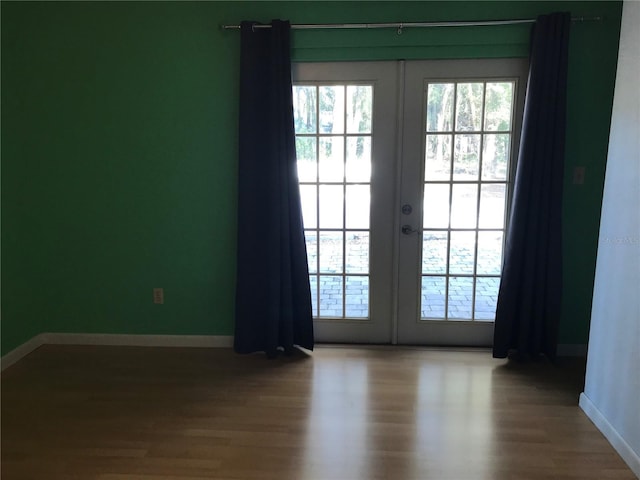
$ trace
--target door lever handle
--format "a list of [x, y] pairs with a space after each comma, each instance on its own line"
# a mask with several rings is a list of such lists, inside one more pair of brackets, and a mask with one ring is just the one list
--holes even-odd
[[403, 225], [401, 228], [401, 232], [405, 235], [417, 234], [420, 233], [419, 230], [414, 229], [409, 225]]

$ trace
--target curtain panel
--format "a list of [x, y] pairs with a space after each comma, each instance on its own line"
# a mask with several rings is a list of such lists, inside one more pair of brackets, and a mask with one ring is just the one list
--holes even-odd
[[504, 262], [498, 298], [494, 333], [493, 356], [502, 359], [514, 352], [521, 357], [534, 357], [544, 354], [553, 359], [556, 355], [558, 326], [561, 312], [562, 286], [562, 206], [564, 163], [569, 30], [570, 13], [555, 13], [538, 17], [532, 28], [529, 77], [527, 87], [522, 132], [515, 179], [512, 207], [506, 243]]
[[238, 201], [236, 304], [234, 349], [239, 353], [263, 351], [272, 358], [280, 351], [291, 352], [295, 345], [310, 349], [314, 347], [311, 299], [300, 196], [297, 176], [292, 95], [289, 22], [274, 20], [270, 28], [254, 29], [255, 22], [242, 22], [241, 31]]

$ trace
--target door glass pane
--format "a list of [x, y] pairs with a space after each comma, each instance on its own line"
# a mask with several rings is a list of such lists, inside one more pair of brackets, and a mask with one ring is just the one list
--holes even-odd
[[422, 267], [422, 273], [429, 274], [438, 273], [442, 274], [446, 273], [447, 265], [447, 245], [448, 233], [439, 231], [425, 231], [423, 233]]
[[445, 319], [445, 314], [446, 282], [446, 277], [438, 276], [422, 276], [421, 301], [421, 317], [427, 319]]
[[343, 273], [343, 232], [334, 232], [320, 231], [319, 238], [319, 249], [320, 259], [319, 264], [321, 273]]
[[370, 182], [371, 178], [371, 136], [356, 136], [354, 137], [347, 137], [346, 182]]
[[471, 231], [451, 231], [451, 240], [449, 254], [449, 272], [453, 274], [473, 274], [475, 262], [475, 232]]
[[506, 189], [506, 184], [484, 184], [481, 188], [479, 223], [479, 228], [503, 228], [505, 219]]
[[319, 89], [319, 105], [320, 133], [331, 133], [340, 134], [344, 133], [344, 86], [321, 86]]
[[449, 219], [449, 185], [435, 184], [426, 184], [424, 189], [423, 228], [444, 228], [448, 227]]
[[367, 318], [369, 315], [368, 309], [369, 303], [369, 280], [367, 276], [345, 276], [345, 294], [346, 292], [345, 303], [345, 317], [362, 318]]
[[484, 231], [478, 233], [478, 249], [477, 272], [479, 274], [499, 275], [501, 272], [502, 259], [503, 237], [502, 231]]
[[320, 228], [343, 228], [343, 185], [319, 185], [319, 209], [320, 215], [319, 224]]
[[453, 103], [454, 83], [433, 83], [428, 85], [427, 104], [427, 113], [426, 130], [429, 132], [448, 132], [452, 130]]
[[486, 83], [485, 130], [490, 131], [509, 131], [511, 127], [512, 106], [513, 92], [513, 82], [500, 82], [496, 83]]
[[319, 142], [319, 178], [321, 182], [344, 182], [344, 137], [340, 136], [332, 136], [330, 137], [320, 137]]
[[316, 275], [310, 275], [309, 278], [311, 294], [312, 302], [312, 315], [317, 317], [318, 313], [318, 284]]
[[370, 204], [370, 189], [369, 185], [346, 185], [346, 228], [354, 228], [369, 229]]
[[369, 85], [349, 85], [347, 88], [347, 107], [346, 111], [347, 123], [347, 133], [351, 134], [356, 133], [371, 133], [372, 123], [372, 102], [373, 88]]
[[449, 277], [448, 302], [448, 320], [472, 320], [473, 288], [473, 277]]
[[303, 223], [305, 228], [317, 228], [317, 187], [314, 185], [300, 185], [301, 205], [302, 203]]
[[300, 182], [315, 182], [317, 177], [316, 137], [302, 137], [298, 136], [296, 139], [296, 148], [297, 166], [298, 178]]
[[456, 131], [480, 131], [482, 123], [482, 109], [483, 93], [484, 87], [483, 83], [459, 83], [457, 86], [456, 111]]
[[329, 317], [343, 317], [343, 276], [334, 276], [320, 275], [319, 280], [320, 284], [319, 315]]
[[369, 272], [369, 232], [346, 232], [346, 242], [345, 247], [346, 257], [345, 261], [346, 273], [361, 273], [365, 274]]
[[293, 86], [293, 93], [294, 119], [295, 134], [313, 134], [317, 133], [317, 112], [316, 107], [317, 91], [315, 86]]
[[484, 136], [482, 162], [482, 180], [506, 180], [508, 171], [508, 160], [510, 153], [510, 134], [490, 134]]
[[453, 180], [477, 180], [479, 172], [479, 167], [481, 135], [470, 134], [464, 135], [460, 134], [455, 136], [454, 165]]
[[476, 227], [477, 213], [477, 185], [473, 184], [453, 184], [452, 189], [451, 228], [472, 228]]
[[305, 238], [309, 273], [316, 273], [318, 266], [318, 254], [317, 235], [315, 230], [310, 231], [305, 231]]
[[425, 181], [449, 180], [451, 169], [451, 135], [427, 135], [425, 145], [426, 145], [425, 158]]
[[476, 281], [475, 312], [475, 320], [493, 321], [495, 320], [495, 316], [500, 279], [499, 277], [478, 277]]

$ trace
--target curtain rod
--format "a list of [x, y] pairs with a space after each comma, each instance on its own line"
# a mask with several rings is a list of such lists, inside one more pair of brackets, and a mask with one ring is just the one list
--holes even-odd
[[[493, 26], [523, 24], [529, 24], [534, 23], [537, 19], [508, 19], [506, 20], [466, 21], [413, 22], [370, 23], [317, 24], [291, 24], [291, 29], [300, 30], [327, 29], [370, 29], [397, 28], [400, 34], [404, 28], [450, 27], [485, 26]], [[571, 22], [601, 21], [602, 17], [599, 16], [591, 17], [578, 16], [580, 17], [572, 17]], [[221, 25], [222, 30], [237, 30], [242, 27], [239, 25]], [[253, 28], [258, 29], [271, 28], [271, 24], [256, 24]]]

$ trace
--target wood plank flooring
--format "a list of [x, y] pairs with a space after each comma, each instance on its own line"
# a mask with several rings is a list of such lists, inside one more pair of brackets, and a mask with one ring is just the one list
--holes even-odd
[[300, 352], [292, 357], [269, 360], [263, 355], [238, 356], [228, 349], [43, 346], [1, 374], [2, 479], [171, 480], [175, 479], [346, 480], [411, 479], [432, 480], [543, 480], [636, 479], [633, 474], [577, 405], [584, 374], [584, 362], [518, 364], [492, 359], [488, 351], [385, 347], [320, 347], [309, 356]]

